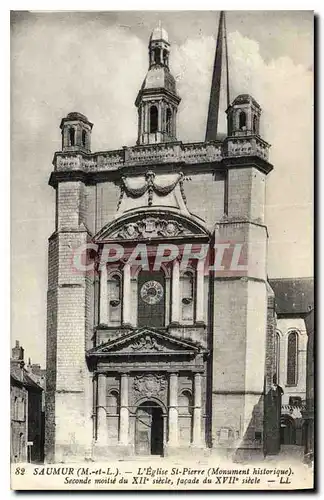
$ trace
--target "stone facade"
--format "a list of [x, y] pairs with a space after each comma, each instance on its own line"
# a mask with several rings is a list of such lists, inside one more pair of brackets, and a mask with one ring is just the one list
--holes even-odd
[[[149, 70], [136, 101], [139, 113], [137, 146], [93, 154], [90, 149], [92, 124], [82, 114], [70, 113], [62, 122], [62, 151], [55, 152], [50, 184], [56, 191], [56, 228], [49, 241], [46, 409], [46, 461], [54, 462], [154, 454], [173, 456], [197, 453], [264, 454], [277, 449], [271, 442], [278, 443], [278, 389], [273, 383], [275, 319], [266, 266], [267, 230], [264, 221], [265, 183], [272, 166], [268, 161], [268, 145], [259, 135], [260, 106], [249, 96], [239, 96], [228, 111], [228, 117], [242, 111], [250, 121], [257, 116], [257, 127], [239, 130], [240, 122], [224, 141], [184, 144], [176, 138], [176, 112], [180, 101], [169, 67], [169, 44], [165, 30], [156, 29], [151, 36]], [[206, 259], [197, 259], [205, 247], [208, 257], [217, 255], [215, 244], [224, 246], [223, 267], [206, 269]], [[178, 252], [176, 258], [165, 258], [159, 269], [154, 268], [160, 244]], [[130, 260], [130, 254], [145, 246], [146, 266]], [[124, 251], [118, 258], [111, 258], [110, 249], [116, 245]], [[188, 244], [193, 253], [184, 269], [182, 265]], [[81, 254], [86, 258], [80, 271]], [[265, 415], [272, 425], [265, 426]]]

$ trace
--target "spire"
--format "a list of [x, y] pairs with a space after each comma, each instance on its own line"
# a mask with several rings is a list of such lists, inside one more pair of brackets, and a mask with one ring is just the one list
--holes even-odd
[[226, 73], [227, 81], [227, 103], [230, 104], [229, 91], [229, 81], [228, 58], [227, 42], [225, 18], [225, 14], [222, 10], [220, 13], [217, 40], [214, 63], [212, 80], [208, 112], [206, 132], [205, 141], [209, 141], [216, 140], [218, 126], [219, 104], [220, 98], [221, 84], [223, 57], [223, 43], [225, 42]]

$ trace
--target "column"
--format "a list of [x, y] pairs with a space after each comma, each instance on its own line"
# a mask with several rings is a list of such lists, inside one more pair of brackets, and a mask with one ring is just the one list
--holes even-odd
[[129, 420], [128, 399], [128, 374], [122, 373], [120, 381], [120, 418], [119, 439], [119, 443], [123, 445], [128, 445]]
[[100, 324], [107, 324], [108, 322], [108, 306], [107, 285], [107, 269], [106, 265], [101, 266], [100, 277]]
[[158, 103], [157, 109], [158, 107], [158, 132], [162, 132], [163, 131], [162, 126], [162, 114], [163, 112], [162, 103], [160, 100]]
[[199, 260], [198, 263], [197, 267], [196, 286], [196, 322], [199, 323], [204, 323], [204, 267], [205, 263], [204, 260]]
[[194, 373], [194, 398], [193, 421], [193, 446], [201, 446], [201, 373]]
[[171, 373], [169, 379], [169, 410], [168, 427], [169, 431], [168, 438], [168, 442], [169, 446], [178, 446], [178, 407], [177, 409], [178, 401], [178, 373]]
[[98, 388], [97, 411], [97, 441], [101, 444], [106, 444], [107, 440], [107, 426], [106, 403], [106, 374], [101, 373], [97, 375], [98, 379]]
[[[145, 119], [145, 126], [144, 130], [147, 135], [150, 132], [150, 128], [149, 111], [149, 106], [147, 105], [145, 105], [144, 115]], [[146, 136], [146, 137], [143, 142], [144, 144], [149, 142], [148, 140], [148, 136]]]
[[131, 313], [130, 315], [131, 309], [131, 280], [130, 265], [126, 263], [123, 269], [123, 324], [130, 325], [131, 323]]
[[140, 131], [141, 137], [142, 135], [145, 131], [144, 126], [145, 120], [144, 116], [145, 110], [144, 111], [144, 106], [142, 103], [140, 110], [140, 115], [141, 115], [140, 119], [141, 123]]
[[180, 275], [179, 262], [176, 258], [173, 263], [172, 276], [172, 294], [171, 317], [171, 323], [180, 323]]

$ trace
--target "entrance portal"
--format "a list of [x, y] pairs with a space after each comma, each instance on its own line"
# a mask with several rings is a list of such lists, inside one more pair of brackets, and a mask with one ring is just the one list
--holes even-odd
[[163, 421], [162, 408], [156, 403], [152, 401], [148, 401], [139, 406], [136, 412], [135, 439], [135, 450], [137, 455], [163, 455]]

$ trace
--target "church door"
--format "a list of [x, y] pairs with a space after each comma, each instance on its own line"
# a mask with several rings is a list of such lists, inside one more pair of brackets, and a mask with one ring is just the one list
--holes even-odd
[[155, 272], [145, 271], [141, 271], [138, 277], [138, 327], [163, 327], [165, 324], [165, 280], [164, 273], [159, 271]]
[[146, 402], [139, 406], [136, 413], [135, 436], [135, 446], [136, 454], [141, 455], [163, 455], [163, 421], [162, 410], [160, 406], [153, 402]]

